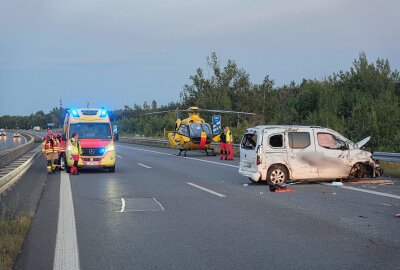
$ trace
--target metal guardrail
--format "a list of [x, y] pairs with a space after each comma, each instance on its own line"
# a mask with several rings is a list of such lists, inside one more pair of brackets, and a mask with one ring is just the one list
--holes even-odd
[[150, 145], [166, 147], [169, 147], [169, 142], [170, 141], [161, 139], [153, 138], [127, 136], [119, 136], [119, 140], [118, 141], [122, 142], [135, 144]]
[[27, 160], [17, 168], [13, 170], [4, 176], [0, 178], [0, 195], [16, 182], [30, 167], [32, 165], [32, 161], [39, 155], [40, 151], [40, 146], [38, 146], [37, 149], [36, 153], [34, 154]]
[[26, 153], [34, 147], [34, 143], [35, 141], [34, 137], [29, 134], [25, 133], [21, 133], [21, 135], [25, 137], [27, 142], [26, 143], [0, 152], [0, 168], [2, 168], [9, 164], [13, 161], [17, 159]]
[[400, 163], [400, 153], [381, 152], [380, 152], [373, 152], [372, 155], [372, 157], [376, 160], [391, 162], [393, 162]]
[[[152, 145], [166, 147], [170, 147], [169, 140], [158, 139], [156, 138], [151, 138], [135, 136], [120, 136], [119, 139], [119, 141], [129, 143], [147, 145]], [[238, 148], [241, 146], [238, 144], [232, 144], [233, 148]], [[212, 143], [213, 146], [219, 146], [219, 144], [217, 143]]]

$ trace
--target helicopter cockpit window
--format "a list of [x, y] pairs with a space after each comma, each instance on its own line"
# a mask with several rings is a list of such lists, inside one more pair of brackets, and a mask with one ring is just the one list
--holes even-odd
[[210, 125], [205, 123], [203, 124], [201, 124], [203, 129], [206, 133], [208, 137], [212, 137], [212, 130]]
[[178, 131], [178, 134], [183, 135], [189, 137], [189, 134], [188, 129], [186, 125], [181, 125]]
[[201, 133], [202, 131], [206, 132], [206, 133], [208, 137], [212, 136], [211, 127], [207, 124], [199, 124], [195, 123], [197, 124], [190, 124], [190, 135], [192, 138], [197, 137], [201, 137]]

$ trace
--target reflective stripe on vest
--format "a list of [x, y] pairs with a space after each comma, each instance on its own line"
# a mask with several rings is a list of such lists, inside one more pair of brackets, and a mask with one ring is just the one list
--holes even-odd
[[232, 135], [231, 131], [227, 131], [226, 136], [226, 142], [228, 143], [232, 142]]

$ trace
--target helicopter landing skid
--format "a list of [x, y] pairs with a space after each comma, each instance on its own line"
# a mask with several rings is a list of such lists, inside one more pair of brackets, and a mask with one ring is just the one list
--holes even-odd
[[[207, 156], [216, 156], [216, 153], [215, 153], [213, 148], [207, 148], [203, 150], [205, 151]], [[208, 151], [209, 149], [211, 152], [210, 154]]]
[[187, 150], [186, 150], [182, 149], [184, 150], [179, 150], [179, 154], [178, 152], [177, 156], [181, 156], [181, 153], [184, 152], [183, 156], [186, 157], [187, 155], [186, 154]]

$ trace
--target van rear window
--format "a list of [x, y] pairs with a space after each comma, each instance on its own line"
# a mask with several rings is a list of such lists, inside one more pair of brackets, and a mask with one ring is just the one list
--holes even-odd
[[306, 148], [311, 145], [310, 140], [310, 134], [307, 132], [289, 132], [288, 134], [289, 146], [293, 149], [302, 149]]
[[256, 146], [257, 139], [257, 135], [255, 134], [245, 134], [243, 138], [241, 143], [241, 147], [245, 149], [254, 150]]

